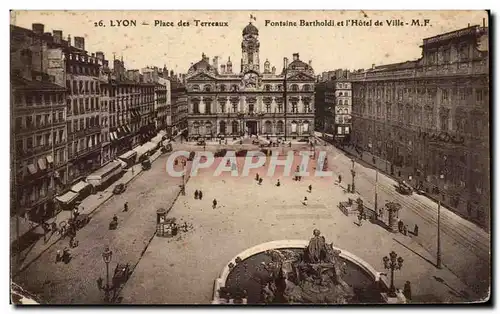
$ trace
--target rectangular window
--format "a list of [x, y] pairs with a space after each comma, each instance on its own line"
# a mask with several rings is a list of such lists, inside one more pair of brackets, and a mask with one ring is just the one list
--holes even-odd
[[482, 102], [483, 100], [483, 94], [482, 90], [478, 89], [480, 90], [476, 90], [476, 101], [478, 102]]
[[447, 89], [443, 89], [442, 92], [442, 99], [443, 101], [447, 101], [449, 98], [448, 91]]
[[450, 48], [445, 48], [443, 51], [443, 63], [446, 64], [450, 63], [451, 59], [451, 52]]

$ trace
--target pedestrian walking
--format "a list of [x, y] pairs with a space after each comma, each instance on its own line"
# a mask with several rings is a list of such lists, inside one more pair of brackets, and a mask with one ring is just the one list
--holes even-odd
[[303, 205], [307, 206], [308, 202], [308, 201], [307, 197], [304, 197], [303, 204]]
[[57, 263], [61, 261], [62, 259], [62, 254], [61, 250], [57, 250], [56, 254], [56, 258], [55, 263]]
[[406, 237], [408, 234], [408, 229], [407, 225], [404, 225], [403, 229], [403, 233]]
[[213, 208], [214, 210], [217, 206], [217, 201], [215, 198], [213, 201]]
[[313, 192], [312, 191], [312, 185], [309, 185], [308, 188], [309, 193]]
[[128, 202], [125, 202], [124, 206], [124, 210], [122, 211], [127, 212], [128, 210]]
[[257, 181], [259, 181], [259, 175], [257, 172], [255, 179]]
[[132, 175], [136, 174], [135, 173], [135, 170], [133, 166], [131, 168]]
[[195, 190], [194, 195], [194, 199], [198, 199], [199, 197], [199, 191], [197, 190]]
[[342, 179], [341, 174], [340, 176], [339, 174], [338, 179], [339, 185], [341, 183]]
[[415, 236], [418, 236], [418, 226], [416, 223], [414, 227], [414, 232], [413, 232]]
[[404, 225], [402, 221], [400, 219], [398, 222], [398, 231], [401, 233], [403, 233], [403, 227]]
[[406, 299], [411, 301], [412, 298], [411, 285], [410, 281], [406, 281], [406, 282], [403, 289], [403, 293], [406, 298]]
[[276, 185], [277, 186], [279, 187], [281, 184], [280, 185], [280, 181], [278, 178]]
[[78, 207], [75, 207], [73, 211], [73, 215], [75, 220], [76, 220], [79, 214], [79, 212]]
[[261, 178], [259, 178], [259, 185], [262, 185], [263, 179]]
[[203, 194], [201, 190], [200, 190], [198, 194], [199, 199], [202, 200]]

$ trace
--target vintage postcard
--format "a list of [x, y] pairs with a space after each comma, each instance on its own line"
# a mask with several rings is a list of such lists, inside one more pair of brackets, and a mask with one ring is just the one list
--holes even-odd
[[491, 300], [490, 96], [489, 11], [249, 11], [11, 11], [10, 29], [11, 197], [10, 224], [11, 304], [402, 304], [483, 303]]

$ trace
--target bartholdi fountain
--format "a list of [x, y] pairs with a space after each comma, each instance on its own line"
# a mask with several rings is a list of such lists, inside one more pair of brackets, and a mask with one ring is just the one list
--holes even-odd
[[380, 280], [381, 273], [377, 272], [373, 267], [353, 254], [336, 248], [331, 244], [327, 244], [325, 239], [316, 228], [310, 241], [296, 240], [288, 240], [268, 242], [249, 249], [241, 253], [226, 266], [215, 283], [213, 304], [241, 303], [256, 304], [335, 304], [358, 303], [383, 303], [381, 296], [387, 285]]

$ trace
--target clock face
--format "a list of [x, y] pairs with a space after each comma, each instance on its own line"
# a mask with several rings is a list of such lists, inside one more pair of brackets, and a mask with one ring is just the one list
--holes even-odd
[[258, 78], [257, 74], [253, 73], [248, 73], [246, 74], [245, 74], [243, 79], [245, 87], [256, 87], [257, 85]]

